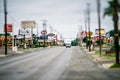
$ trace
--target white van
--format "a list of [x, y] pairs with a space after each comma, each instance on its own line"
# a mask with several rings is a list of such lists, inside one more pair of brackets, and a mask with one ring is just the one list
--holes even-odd
[[69, 43], [67, 43], [65, 44], [66, 48], [71, 48], [71, 44]]

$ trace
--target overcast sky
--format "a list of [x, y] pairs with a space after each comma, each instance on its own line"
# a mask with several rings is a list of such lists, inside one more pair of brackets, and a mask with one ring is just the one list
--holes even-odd
[[[96, 30], [98, 28], [97, 9], [96, 0], [8, 0], [7, 6], [8, 14], [8, 23], [12, 23], [14, 28], [14, 30], [13, 34], [17, 34], [19, 29], [21, 28], [21, 21], [28, 21], [35, 20], [39, 27], [39, 33], [42, 29], [42, 24], [43, 20], [47, 20], [47, 24], [48, 28], [50, 26], [58, 32], [62, 34], [64, 38], [75, 38], [77, 34], [77, 33], [82, 26], [82, 30], [85, 30], [84, 15], [84, 11], [85, 11], [87, 7], [86, 8], [87, 3], [90, 3], [90, 11], [91, 9], [90, 16], [91, 20], [90, 21], [90, 25], [91, 31], [95, 32], [95, 28]], [[111, 17], [106, 16], [104, 20], [103, 17], [103, 12], [105, 7], [108, 7], [108, 3], [106, 3], [110, 0], [100, 0], [101, 2], [101, 27], [105, 29], [106, 32], [112, 29], [113, 27], [113, 23], [111, 19]], [[3, 0], [0, 0], [0, 32], [3, 32], [4, 17], [4, 13]], [[36, 31], [33, 32], [36, 33]]]

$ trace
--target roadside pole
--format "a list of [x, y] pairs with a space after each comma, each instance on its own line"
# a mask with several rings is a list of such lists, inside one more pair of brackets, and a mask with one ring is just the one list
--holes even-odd
[[101, 58], [101, 52], [102, 48], [101, 45], [102, 47], [101, 43], [102, 45], [101, 40], [101, 23], [100, 12], [100, 8], [101, 4], [100, 6], [100, 0], [97, 0], [97, 6], [98, 10], [97, 8], [98, 16], [98, 20], [99, 32], [99, 44], [100, 56]]
[[7, 0], [3, 0], [4, 2], [4, 12], [5, 24], [4, 23], [5, 31], [5, 55], [7, 55]]
[[91, 50], [91, 44], [90, 37], [91, 39], [90, 28], [90, 3], [87, 4], [87, 8], [88, 20], [88, 27], [89, 39], [89, 53]]

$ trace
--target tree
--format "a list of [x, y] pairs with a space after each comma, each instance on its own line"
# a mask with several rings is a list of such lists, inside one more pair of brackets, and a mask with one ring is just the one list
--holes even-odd
[[[0, 32], [0, 36], [5, 36], [5, 34], [1, 33]], [[7, 36], [11, 36], [11, 34], [9, 33], [7, 33]]]
[[0, 36], [4, 36], [4, 34], [2, 33], [0, 33]]
[[118, 28], [118, 13], [120, 13], [120, 1], [116, 0], [112, 0], [107, 3], [109, 3], [109, 7], [105, 8], [105, 11], [103, 16], [105, 17], [106, 15], [111, 16], [112, 16], [112, 19], [114, 23], [114, 32], [115, 30], [114, 35], [114, 42], [116, 50], [116, 64], [119, 64], [119, 41]]
[[[114, 1], [112, 0], [110, 1], [108, 1], [109, 6], [106, 8], [105, 8], [103, 16], [105, 19], [106, 14], [108, 16], [112, 16], [112, 20], [114, 21], [113, 17], [114, 15]], [[117, 9], [120, 14], [120, 2], [119, 0]]]

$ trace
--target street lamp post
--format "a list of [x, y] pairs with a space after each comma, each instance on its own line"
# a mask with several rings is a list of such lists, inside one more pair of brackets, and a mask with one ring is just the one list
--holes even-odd
[[5, 23], [4, 28], [5, 26], [5, 55], [7, 55], [7, 0], [3, 0], [4, 2], [4, 13]]

